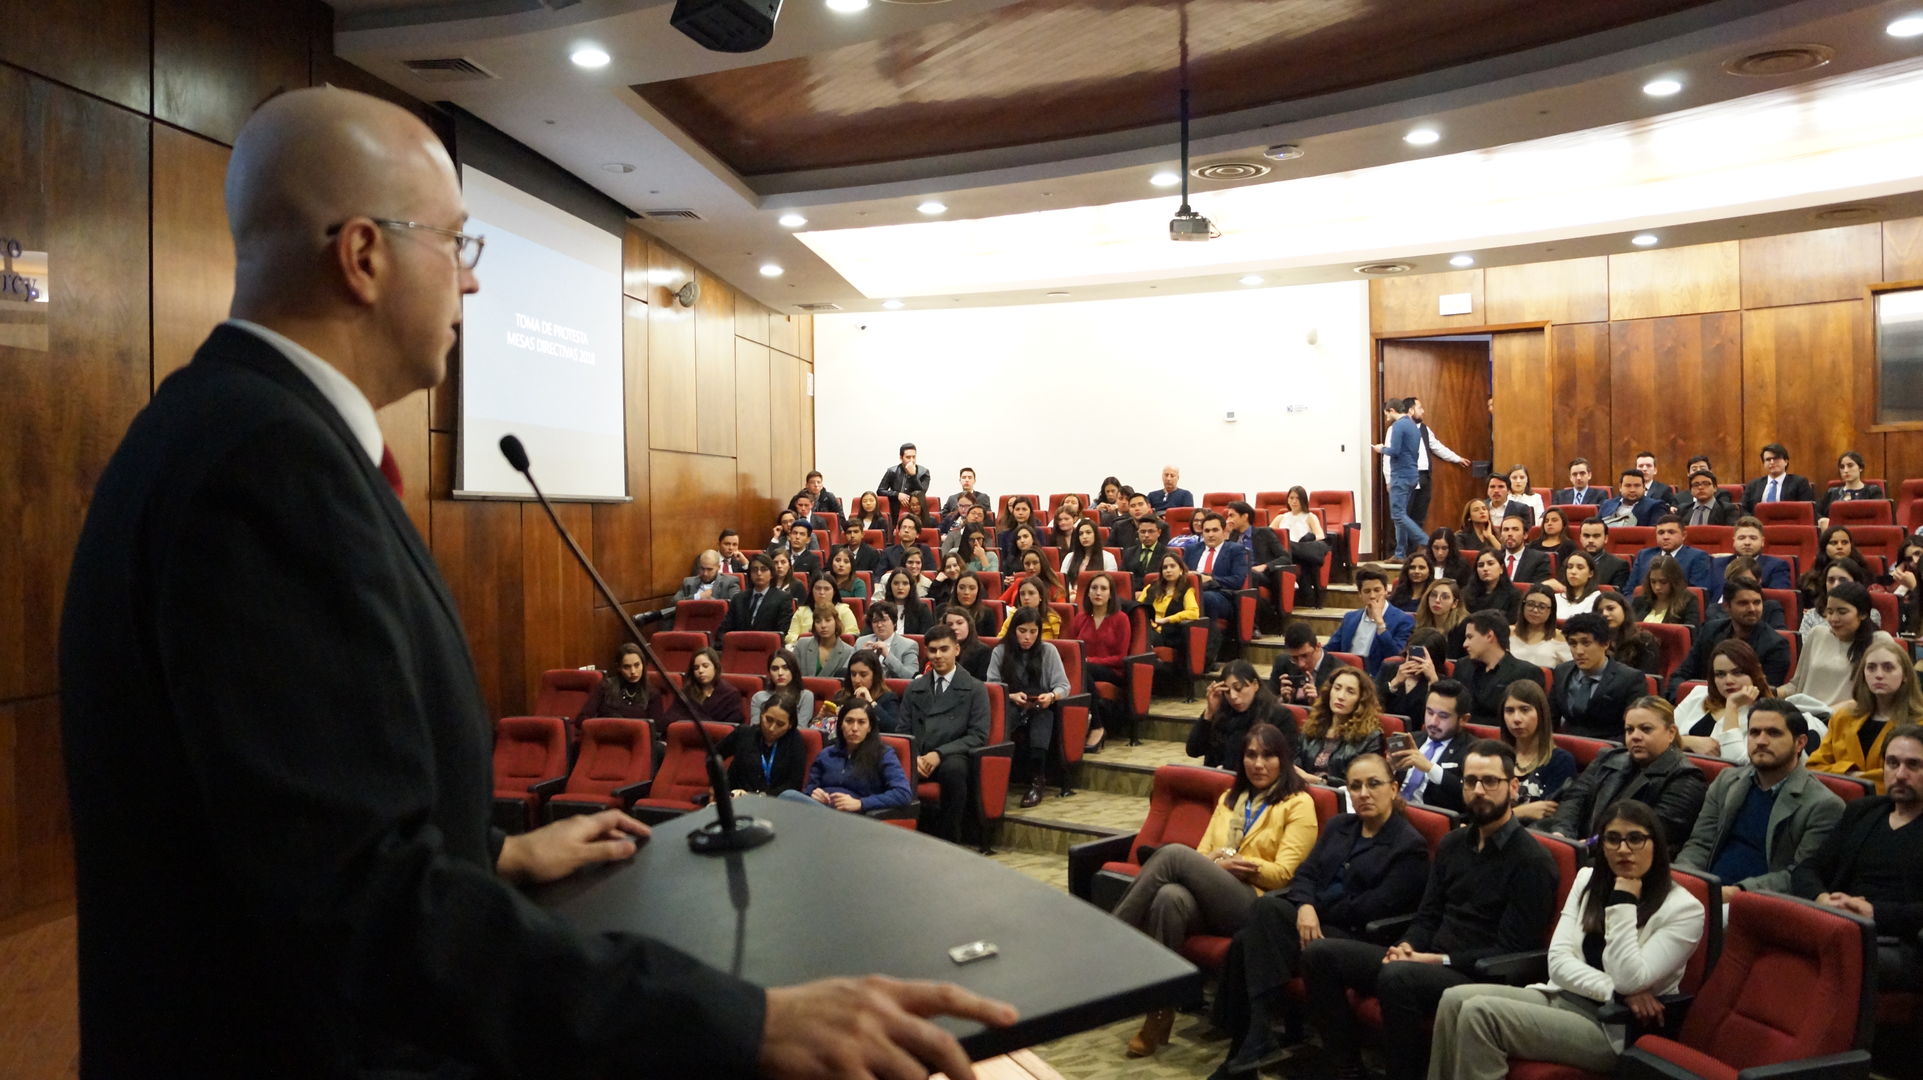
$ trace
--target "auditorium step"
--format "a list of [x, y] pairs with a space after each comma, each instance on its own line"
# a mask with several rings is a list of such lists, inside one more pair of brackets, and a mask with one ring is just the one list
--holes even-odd
[[998, 849], [1063, 855], [1075, 844], [1119, 834], [1137, 832], [1147, 812], [1147, 797], [1084, 789], [1064, 799], [1053, 786], [1046, 789], [1047, 796], [1039, 805], [1024, 810], [1019, 804], [1027, 788], [1023, 785], [1011, 785], [1004, 815], [994, 847]]
[[[1075, 767], [1074, 781], [1076, 788], [1147, 798], [1151, 790], [1154, 770], [1162, 764], [1195, 762], [1186, 753], [1185, 742], [1149, 736], [1144, 724], [1142, 744], [1133, 747], [1126, 745], [1125, 739], [1113, 736], [1100, 754], [1086, 755]], [[1191, 721], [1157, 720], [1156, 727], [1158, 736], [1169, 729], [1179, 729], [1184, 740]]]

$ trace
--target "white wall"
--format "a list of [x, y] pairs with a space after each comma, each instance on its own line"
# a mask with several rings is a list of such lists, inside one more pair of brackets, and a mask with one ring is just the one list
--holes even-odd
[[1021, 306], [818, 316], [815, 321], [816, 460], [830, 489], [848, 499], [876, 486], [901, 442], [914, 441], [940, 495], [954, 492], [962, 465], [976, 468], [979, 488], [990, 493], [1093, 491], [1108, 474], [1139, 488], [1156, 487], [1165, 462], [1179, 465], [1187, 489], [1253, 492], [1294, 486], [1367, 491], [1370, 354], [1366, 281], [1198, 295]]

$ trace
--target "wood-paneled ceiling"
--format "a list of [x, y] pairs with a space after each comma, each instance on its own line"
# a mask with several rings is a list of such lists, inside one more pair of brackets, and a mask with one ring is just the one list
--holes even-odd
[[1194, 115], [1203, 117], [1364, 87], [1582, 37], [1707, 4], [1711, 0], [1619, 0], [1545, 3], [1540, 0], [1188, 0], [1184, 3], [1142, 3], [1129, 0], [1027, 0], [965, 18], [793, 59], [634, 86], [638, 93], [742, 177], [899, 161], [1134, 129], [1175, 119], [1182, 42], [1187, 40]]

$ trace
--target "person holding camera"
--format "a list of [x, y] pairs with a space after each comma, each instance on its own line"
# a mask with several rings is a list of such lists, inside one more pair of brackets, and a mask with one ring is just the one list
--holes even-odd
[[1284, 631], [1284, 653], [1277, 658], [1270, 675], [1269, 688], [1281, 702], [1309, 706], [1316, 700], [1319, 686], [1343, 666], [1343, 662], [1324, 649], [1309, 624], [1303, 621], [1293, 621]]

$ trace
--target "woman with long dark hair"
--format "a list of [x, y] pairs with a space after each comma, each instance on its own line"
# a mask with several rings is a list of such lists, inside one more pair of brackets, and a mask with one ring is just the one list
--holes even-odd
[[1866, 483], [1863, 478], [1866, 462], [1862, 454], [1852, 449], [1841, 453], [1837, 462], [1837, 473], [1842, 483], [1828, 487], [1818, 498], [1816, 509], [1818, 529], [1829, 527], [1833, 506], [1840, 502], [1862, 500], [1880, 500], [1888, 498], [1880, 485]]
[[1541, 511], [1539, 517], [1540, 535], [1527, 546], [1549, 554], [1558, 568], [1569, 555], [1580, 550], [1569, 528], [1565, 511], [1555, 506]]
[[1024, 526], [1035, 527], [1033, 502], [1026, 496], [1009, 497], [1002, 511], [997, 542], [1004, 562], [1011, 562], [1016, 551], [1015, 534], [1018, 528]]
[[1032, 575], [1021, 579], [1012, 587], [1014, 591], [1014, 602], [1010, 607], [997, 636], [1005, 640], [1014, 624], [1015, 617], [1022, 610], [1033, 611], [1041, 628], [1042, 635], [1045, 640], [1053, 640], [1060, 637], [1063, 628], [1060, 615], [1051, 608], [1044, 590], [1043, 578], [1039, 575]]
[[709, 646], [694, 653], [685, 672], [683, 685], [689, 698], [700, 711], [699, 716], [690, 716], [678, 695], [672, 695], [662, 717], [664, 730], [668, 723], [693, 719], [735, 725], [743, 723], [743, 705], [740, 692], [721, 676], [721, 659], [718, 651]]
[[1466, 585], [1473, 572], [1472, 566], [1459, 547], [1455, 532], [1445, 527], [1436, 529], [1429, 537], [1428, 551], [1438, 577], [1446, 577], [1461, 585]]
[[1456, 536], [1458, 548], [1466, 553], [1472, 551], [1499, 550], [1501, 546], [1491, 519], [1491, 512], [1488, 500], [1481, 498], [1471, 498], [1464, 506], [1461, 527]]
[[1553, 813], [1562, 791], [1578, 772], [1574, 756], [1554, 743], [1555, 724], [1546, 693], [1540, 683], [1518, 678], [1508, 685], [1503, 703], [1499, 739], [1514, 750], [1517, 758], [1518, 792], [1513, 808], [1516, 816], [1527, 822], [1539, 821]]
[[1779, 691], [1780, 696], [1806, 695], [1825, 705], [1848, 700], [1855, 669], [1871, 644], [1894, 640], [1888, 633], [1876, 628], [1871, 619], [1873, 605], [1868, 590], [1855, 582], [1844, 582], [1828, 590], [1824, 611], [1827, 626], [1804, 633], [1796, 670]]
[[[1069, 693], [1068, 679], [1057, 649], [1042, 637], [1041, 615], [1033, 606], [1016, 607], [989, 661], [986, 681], [1005, 686], [1005, 731], [1010, 740], [1026, 743], [1031, 780], [1021, 806], [1030, 808], [1042, 801], [1049, 758], [1060, 723], [1059, 701]], [[1062, 779], [1062, 795], [1070, 794], [1065, 772]]]
[[[1675, 707], [1681, 747], [1687, 752], [1747, 763], [1747, 722], [1752, 706], [1760, 699], [1770, 695], [1769, 683], [1757, 655], [1748, 643], [1732, 636], [1716, 644], [1711, 652], [1709, 679], [1684, 697]], [[1809, 739], [1812, 744], [1820, 741], [1820, 736]]]
[[[1102, 573], [1092, 578], [1084, 590], [1067, 636], [1082, 642], [1085, 685], [1103, 682], [1126, 686], [1126, 658], [1132, 631], [1131, 618], [1120, 606], [1126, 596], [1125, 587], [1126, 579], [1121, 573]], [[1091, 714], [1091, 725], [1085, 743], [1085, 752], [1098, 753], [1104, 745], [1109, 720], [1118, 718], [1109, 714], [1110, 705], [1098, 696]]]
[[1425, 551], [1415, 551], [1407, 556], [1389, 597], [1390, 604], [1401, 610], [1414, 614], [1420, 610], [1423, 597], [1436, 577], [1433, 559]]
[[1556, 618], [1563, 621], [1574, 615], [1593, 611], [1601, 588], [1596, 578], [1594, 561], [1588, 553], [1578, 549], [1563, 558], [1559, 567], [1556, 580], [1562, 587], [1556, 591]]
[[1106, 552], [1094, 523], [1085, 518], [1080, 518], [1073, 527], [1062, 565], [1062, 580], [1067, 586], [1069, 603], [1078, 602], [1077, 585], [1081, 572], [1109, 569]]
[[843, 633], [854, 634], [858, 632], [859, 625], [850, 606], [839, 599], [839, 592], [832, 577], [827, 571], [817, 571], [810, 579], [807, 605], [797, 605], [785, 637], [785, 643], [791, 646], [812, 632], [815, 611], [824, 608], [834, 613]]
[[998, 621], [993, 610], [986, 602], [986, 592], [981, 579], [976, 573], [969, 571], [957, 578], [949, 606], [966, 611], [974, 622], [977, 636], [993, 636], [998, 626]]
[[1017, 601], [1018, 591], [1022, 583], [1031, 579], [1037, 580], [1046, 600], [1051, 602], [1065, 600], [1065, 594], [1060, 577], [1054, 572], [1048, 560], [1038, 548], [1021, 552], [1017, 575], [1012, 576], [999, 599], [1006, 605], [1013, 606]]
[[1150, 640], [1152, 645], [1169, 648], [1175, 652], [1174, 664], [1177, 671], [1187, 671], [1186, 661], [1188, 632], [1186, 624], [1200, 618], [1199, 599], [1189, 587], [1188, 571], [1183, 556], [1169, 551], [1162, 557], [1156, 577], [1146, 585], [1137, 598], [1138, 602], [1150, 608]]
[[1572, 653], [1556, 624], [1556, 594], [1543, 583], [1537, 583], [1528, 587], [1523, 597], [1519, 617], [1511, 629], [1510, 653], [1532, 664], [1553, 668], [1572, 659]]
[[[1235, 748], [1236, 780], [1220, 799], [1196, 848], [1173, 842], [1156, 849], [1114, 911], [1115, 916], [1175, 950], [1193, 933], [1232, 934], [1246, 924], [1254, 901], [1265, 893], [1287, 887], [1315, 842], [1317, 827], [1313, 801], [1295, 768], [1287, 737], [1272, 725], [1260, 724], [1248, 730]], [[1173, 1022], [1173, 1010], [1163, 1009], [1150, 1012], [1126, 1051], [1130, 1057], [1146, 1057], [1167, 1041]]]
[[981, 641], [972, 618], [965, 609], [955, 606], [947, 606], [939, 610], [938, 619], [955, 633], [959, 652], [957, 664], [979, 680], [986, 681], [992, 650]]
[[766, 698], [759, 694], [755, 697], [760, 704], [753, 713], [754, 722], [738, 726], [717, 748], [728, 759], [727, 782], [736, 797], [752, 793], [773, 796], [797, 790], [804, 781], [806, 773], [806, 751], [788, 698], [779, 695]]
[[581, 724], [590, 717], [619, 717], [639, 719], [657, 719], [656, 706], [647, 681], [645, 663], [641, 649], [631, 642], [623, 642], [617, 652], [615, 670], [604, 677], [596, 691], [589, 696], [571, 722], [569, 736], [571, 744], [578, 742]]
[[903, 729], [898, 721], [899, 697], [886, 686], [885, 663], [883, 656], [875, 650], [858, 650], [847, 663], [843, 691], [836, 699], [837, 716], [857, 703], [873, 708], [873, 723], [883, 732], [902, 733]]
[[1304, 782], [1342, 785], [1349, 763], [1363, 754], [1381, 754], [1384, 749], [1384, 733], [1380, 720], [1379, 705], [1374, 682], [1359, 669], [1347, 666], [1337, 668], [1324, 682], [1302, 729], [1301, 762], [1296, 768]]
[[[1833, 560], [1825, 570], [1813, 598], [1805, 587], [1802, 594], [1805, 606], [1796, 632], [1802, 635], [1821, 628], [1826, 621], [1827, 598], [1829, 590], [1839, 585], [1853, 583], [1867, 588], [1869, 584], [1867, 572], [1856, 560], [1845, 557]], [[1880, 626], [1880, 614], [1872, 609], [1872, 621]]]
[[1696, 627], [1702, 622], [1702, 612], [1694, 593], [1689, 590], [1679, 563], [1671, 555], [1659, 554], [1651, 560], [1641, 586], [1632, 599], [1632, 609], [1638, 622], [1659, 623]]
[[1453, 578], [1442, 577], [1435, 580], [1426, 592], [1423, 604], [1416, 614], [1416, 629], [1433, 629], [1444, 635], [1446, 643], [1444, 654], [1436, 656], [1435, 660], [1460, 659], [1462, 647], [1462, 632], [1468, 613], [1461, 596], [1463, 590]]
[[857, 573], [855, 553], [847, 546], [834, 548], [829, 559], [828, 576], [835, 585], [838, 598], [867, 598], [868, 585]]
[[1847, 528], [1840, 525], [1832, 525], [1820, 531], [1817, 553], [1814, 564], [1804, 572], [1798, 583], [1804, 609], [1820, 608], [1830, 565], [1847, 559], [1856, 570], [1852, 576], [1868, 584], [1867, 562], [1859, 556], [1852, 537]]
[[1321, 602], [1321, 569], [1329, 554], [1326, 532], [1321, 519], [1311, 508], [1307, 490], [1300, 484], [1287, 489], [1284, 510], [1271, 519], [1270, 526], [1289, 543], [1290, 562], [1297, 567], [1297, 602], [1305, 606], [1319, 606]]
[[1065, 553], [1073, 542], [1076, 523], [1081, 520], [1077, 514], [1065, 507], [1057, 509], [1051, 517], [1051, 525], [1044, 537], [1048, 546], [1054, 547]]
[[1486, 610], [1495, 610], [1501, 613], [1507, 622], [1513, 625], [1519, 616], [1522, 594], [1509, 579], [1502, 560], [1495, 549], [1477, 551], [1474, 562], [1474, 574], [1465, 592], [1462, 605], [1468, 613]]
[[1611, 590], [1602, 590], [1597, 597], [1595, 612], [1603, 616], [1613, 635], [1613, 658], [1646, 674], [1659, 674], [1661, 661], [1660, 646], [1651, 633], [1640, 628], [1627, 603], [1621, 595]]
[[918, 573], [902, 567], [890, 572], [884, 581], [881, 598], [896, 606], [899, 613], [900, 631], [907, 634], [925, 634], [932, 618], [928, 603], [918, 597], [918, 587], [923, 583]]
[[1482, 983], [1453, 986], [1443, 994], [1434, 1020], [1430, 1080], [1502, 1080], [1509, 1075], [1510, 1057], [1563, 1064], [1594, 1073], [1613, 1074], [1623, 1049], [1622, 1032], [1597, 1020], [1597, 1010], [1615, 1000], [1624, 1000], [1641, 1025], [1658, 1026], [1665, 1011], [1659, 997], [1675, 991], [1705, 929], [1704, 906], [1686, 889], [1673, 886], [1663, 825], [1651, 809], [1638, 801], [1623, 800], [1606, 809], [1592, 864], [1578, 872], [1554, 932], [1548, 955], [1549, 981], [1521, 988]]
[[771, 700], [782, 700], [792, 724], [797, 728], [809, 726], [814, 720], [814, 698], [812, 692], [801, 685], [800, 664], [792, 651], [784, 648], [773, 653], [768, 660], [764, 688], [753, 695], [749, 703], [749, 715], [754, 718], [760, 715], [765, 704]]
[[835, 810], [859, 813], [908, 805], [914, 795], [897, 754], [887, 747], [874, 721], [871, 705], [856, 701], [836, 715], [834, 741], [817, 755], [800, 790], [783, 792], [780, 797], [815, 803]]

